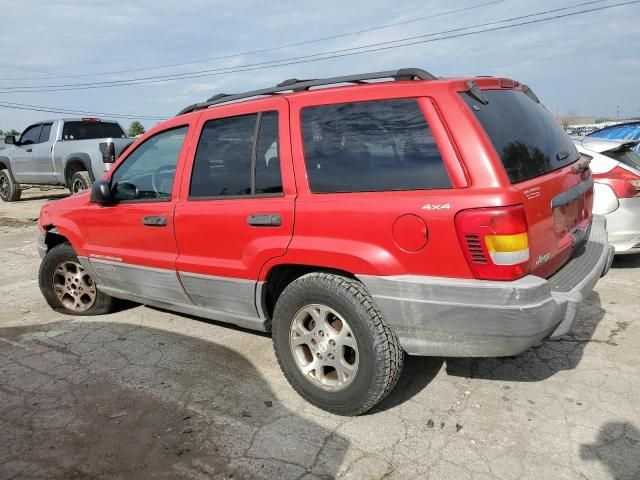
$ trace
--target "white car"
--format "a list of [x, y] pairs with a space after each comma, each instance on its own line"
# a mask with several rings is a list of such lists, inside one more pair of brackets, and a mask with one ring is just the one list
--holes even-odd
[[591, 158], [590, 166], [592, 171], [594, 183], [594, 200], [593, 213], [606, 215], [609, 241], [615, 248], [615, 254], [640, 253], [640, 154], [632, 150], [638, 143], [637, 141], [621, 140], [615, 140], [593, 137], [572, 137], [579, 152]]

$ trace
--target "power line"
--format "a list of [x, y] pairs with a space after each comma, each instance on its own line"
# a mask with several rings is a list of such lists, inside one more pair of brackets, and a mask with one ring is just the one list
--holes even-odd
[[169, 117], [139, 115], [97, 112], [78, 110], [73, 110], [55, 107], [43, 106], [29, 104], [25, 104], [12, 102], [0, 101], [0, 108], [23, 110], [62, 114], [79, 115], [92, 115], [106, 117], [148, 120], [164, 120]]
[[[84, 83], [10, 87], [0, 87], [0, 90], [10, 91], [18, 89], [24, 89], [24, 91], [59, 91], [57, 90], [39, 90], [48, 88], [64, 90], [79, 87], [132, 85], [139, 84], [155, 83], [168, 80], [196, 78], [218, 72], [231, 73], [237, 70], [244, 71], [248, 67], [253, 67], [270, 65], [340, 53], [396, 43], [421, 38], [425, 38], [457, 32], [476, 28], [480, 28], [503, 23], [567, 10], [596, 3], [601, 3], [606, 0], [593, 0], [573, 5], [509, 18], [466, 27], [460, 27], [448, 30], [387, 41], [305, 55], [269, 61], [246, 64], [233, 67], [223, 67], [175, 74], [159, 75], [118, 80]], [[353, 52], [356, 54], [365, 52]]]
[[[375, 27], [318, 38], [289, 44], [237, 53], [194, 60], [184, 62], [112, 71], [83, 74], [55, 75], [55, 78], [76, 78], [108, 75], [140, 71], [155, 70], [209, 62], [216, 60], [228, 59], [261, 53], [265, 53], [315, 43], [352, 36], [393, 27], [435, 18], [457, 13], [464, 11], [468, 11], [504, 2], [505, 0], [496, 0], [468, 7], [458, 8], [435, 14], [413, 18], [398, 22], [381, 25]], [[36, 80], [49, 79], [46, 77], [32, 77], [30, 78], [0, 78], [0, 81], [7, 80]], [[16, 68], [27, 70], [19, 67], [9, 67]], [[597, 0], [601, 2], [606, 0]]]
[[[82, 84], [54, 85], [30, 87], [6, 87], [0, 93], [20, 93], [77, 90], [104, 88], [165, 82], [172, 80], [188, 79], [259, 70], [312, 62], [382, 51], [409, 46], [480, 34], [489, 32], [496, 31], [589, 13], [627, 5], [640, 3], [640, 0], [634, 0], [625, 2], [558, 15], [469, 32], [465, 32], [436, 38], [426, 38], [453, 32], [457, 32], [515, 20], [573, 8], [596, 2], [587, 2], [569, 7], [531, 14], [473, 26], [384, 42], [379, 42], [367, 45], [291, 58], [225, 68], [221, 69], [206, 70], [184, 74], [149, 77], [109, 82], [98, 82]], [[394, 43], [405, 42], [418, 38], [424, 38], [420, 40], [396, 45], [388, 45]], [[347, 52], [334, 55], [330, 55], [335, 52]], [[352, 51], [358, 49], [362, 51]]]
[[[24, 67], [13, 65], [4, 64], [0, 64], [0, 68], [5, 68], [23, 71], [38, 73], [48, 75], [48, 77], [36, 77], [39, 79], [64, 78], [67, 77], [40, 70]], [[26, 79], [19, 79], [13, 78], [10, 80], [28, 80]]]

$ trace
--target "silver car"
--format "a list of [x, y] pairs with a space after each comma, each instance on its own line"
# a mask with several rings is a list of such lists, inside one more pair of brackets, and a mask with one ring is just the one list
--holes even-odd
[[614, 246], [616, 254], [640, 253], [640, 155], [633, 150], [639, 141], [615, 140], [593, 137], [572, 137], [579, 152], [591, 158], [590, 166], [592, 171], [594, 182], [594, 200], [593, 213], [606, 216], [610, 244]]

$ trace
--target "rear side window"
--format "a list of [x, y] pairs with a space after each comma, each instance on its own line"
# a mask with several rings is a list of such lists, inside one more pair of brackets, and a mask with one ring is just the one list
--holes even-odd
[[494, 146], [512, 183], [516, 183], [545, 174], [574, 162], [579, 158], [579, 154], [569, 137], [546, 109], [521, 91], [515, 90], [483, 90], [489, 102], [485, 106], [466, 92], [460, 94], [462, 98], [472, 110], [482, 125]]
[[311, 190], [315, 193], [356, 192], [450, 188], [451, 184], [440, 153], [426, 121], [415, 99], [357, 102], [303, 108], [301, 116], [306, 167]]
[[81, 121], [64, 122], [62, 140], [83, 140], [90, 139], [113, 138], [127, 138], [119, 124], [111, 122], [91, 121], [82, 122]]
[[39, 139], [39, 143], [48, 142], [50, 136], [52, 125], [51, 123], [47, 124], [43, 124], [42, 129], [40, 133]]
[[210, 120], [205, 123], [198, 144], [192, 175], [189, 198], [207, 198], [238, 197], [269, 194], [279, 195], [283, 192], [279, 157], [278, 138], [278, 114], [274, 111]]

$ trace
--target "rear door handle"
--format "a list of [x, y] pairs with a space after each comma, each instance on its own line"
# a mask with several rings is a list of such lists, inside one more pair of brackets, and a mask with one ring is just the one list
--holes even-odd
[[256, 214], [254, 215], [250, 215], [247, 219], [248, 225], [258, 227], [278, 227], [282, 225], [282, 218], [280, 214]]
[[26, 152], [30, 152], [28, 153], [32, 152], [32, 148], [28, 148], [27, 147]]
[[167, 217], [165, 216], [145, 216], [142, 220], [143, 225], [149, 226], [162, 227], [167, 226]]

